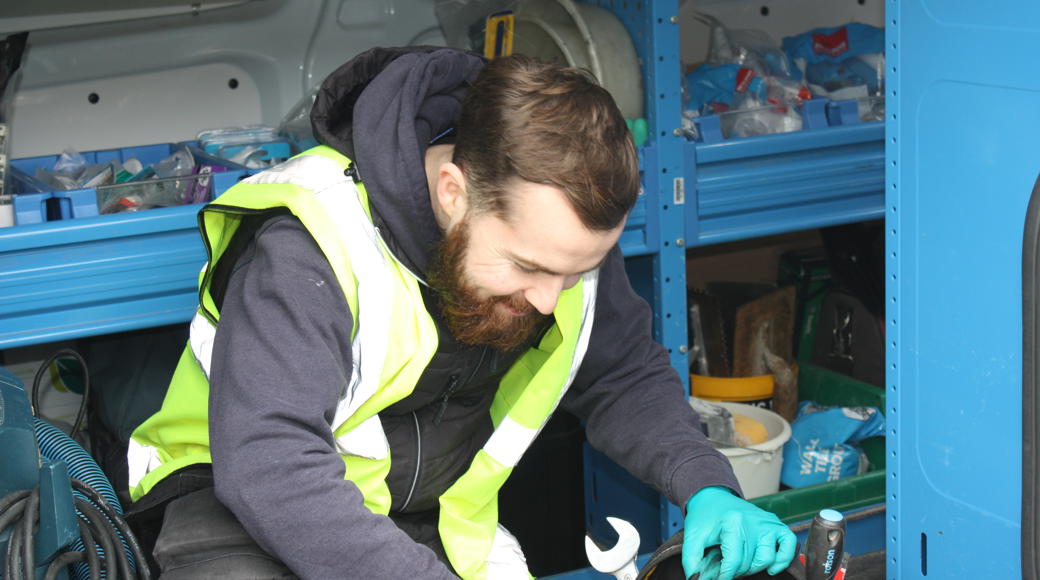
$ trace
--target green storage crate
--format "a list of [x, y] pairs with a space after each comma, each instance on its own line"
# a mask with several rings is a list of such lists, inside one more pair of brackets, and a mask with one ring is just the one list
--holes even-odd
[[[830, 508], [845, 512], [885, 502], [885, 445], [883, 437], [875, 437], [862, 441], [861, 445], [870, 463], [869, 472], [835, 481], [804, 487], [783, 490], [776, 493], [751, 499], [752, 503], [776, 514], [787, 524], [811, 519], [821, 508]], [[799, 363], [799, 400], [810, 400], [828, 406], [876, 406], [884, 413], [884, 390], [829, 370], [806, 363]]]

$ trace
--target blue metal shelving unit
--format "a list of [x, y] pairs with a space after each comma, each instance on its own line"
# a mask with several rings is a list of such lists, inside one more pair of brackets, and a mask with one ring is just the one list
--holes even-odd
[[[862, 123], [844, 113], [848, 108], [839, 103], [826, 104], [802, 132], [692, 143], [680, 136], [681, 102], [678, 53], [678, 1], [621, 2], [614, 0], [592, 2], [609, 9], [622, 20], [634, 40], [644, 71], [644, 92], [652, 144], [642, 152], [647, 221], [659, 236], [649, 264], [637, 258], [628, 260], [633, 284], [655, 309], [655, 337], [670, 350], [674, 366], [684, 381], [688, 379], [685, 270], [685, 250], [690, 247], [884, 217], [885, 173], [884, 122]], [[644, 553], [675, 533], [682, 525], [681, 511], [597, 452], [586, 451], [586, 524], [591, 533], [610, 539], [611, 535], [603, 519], [610, 514], [628, 519], [640, 530]], [[881, 515], [873, 515], [861, 524], [865, 537], [854, 546], [868, 552], [883, 548]], [[586, 569], [552, 577], [561, 580], [598, 577]], [[654, 249], [654, 239], [647, 239], [647, 249]]]
[[[68, 191], [29, 193], [15, 196], [16, 226], [0, 229], [0, 349], [190, 321], [197, 304], [197, 277], [206, 256], [197, 231], [196, 215], [203, 204], [196, 204], [98, 216], [98, 190], [88, 188]], [[218, 195], [254, 171], [201, 151], [195, 142], [187, 142], [197, 163], [223, 168], [210, 176], [211, 194]], [[160, 144], [82, 153], [88, 163], [135, 158], [146, 164], [158, 162], [171, 154], [179, 144]], [[12, 180], [29, 188], [44, 186], [31, 178], [36, 169], [53, 167], [57, 155], [13, 160]], [[134, 192], [134, 183], [117, 186], [121, 196]], [[56, 201], [60, 212], [48, 212], [47, 205]]]
[[692, 245], [717, 243], [793, 231], [881, 218], [884, 214], [884, 125], [880, 122], [869, 122], [708, 143], [684, 144], [688, 181], [693, 183], [687, 199], [686, 236]]
[[197, 304], [197, 276], [206, 256], [197, 231], [195, 214], [201, 205], [148, 210], [138, 213], [101, 216], [48, 222], [0, 229], [0, 337], [0, 349], [189, 321]]
[[[206, 256], [198, 233], [196, 217], [200, 204], [129, 213], [70, 219], [0, 229], [0, 339], [0, 349], [4, 349], [190, 321], [197, 305], [197, 278]], [[639, 202], [620, 242], [626, 255], [640, 256], [652, 253], [647, 241], [656, 239], [655, 220], [646, 218], [645, 201]]]

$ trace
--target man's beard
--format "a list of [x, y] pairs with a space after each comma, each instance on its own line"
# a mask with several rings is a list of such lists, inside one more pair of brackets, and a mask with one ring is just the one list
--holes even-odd
[[[480, 298], [466, 278], [463, 262], [469, 245], [469, 223], [467, 217], [447, 234], [434, 250], [428, 276], [430, 285], [438, 292], [444, 317], [449, 329], [457, 341], [469, 345], [486, 345], [502, 351], [509, 351], [526, 343], [547, 317], [539, 312], [520, 295]], [[521, 314], [515, 315], [504, 311], [500, 304], [505, 304]]]

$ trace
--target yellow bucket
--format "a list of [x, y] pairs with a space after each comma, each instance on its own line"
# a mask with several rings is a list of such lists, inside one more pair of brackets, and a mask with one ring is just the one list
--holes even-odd
[[774, 376], [770, 374], [747, 377], [715, 377], [691, 374], [690, 379], [692, 395], [705, 400], [744, 403], [768, 409], [772, 409], [772, 402], [775, 387]]

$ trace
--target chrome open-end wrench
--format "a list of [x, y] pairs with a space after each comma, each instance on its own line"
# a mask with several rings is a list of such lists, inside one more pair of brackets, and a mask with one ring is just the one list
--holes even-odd
[[592, 567], [602, 573], [611, 574], [618, 580], [635, 580], [638, 573], [635, 562], [639, 546], [639, 533], [628, 521], [608, 516], [607, 520], [618, 534], [619, 538], [615, 546], [607, 551], [600, 550], [590, 537], [586, 536], [585, 541], [586, 553]]

